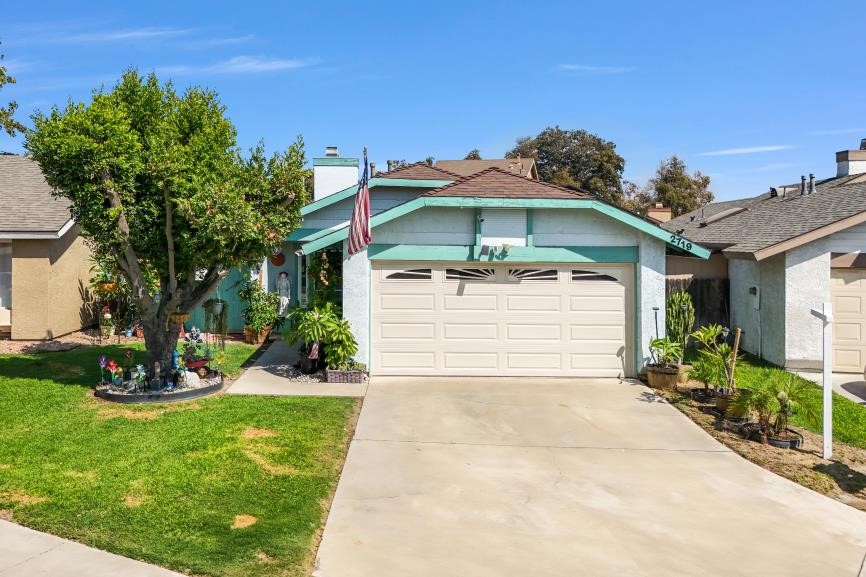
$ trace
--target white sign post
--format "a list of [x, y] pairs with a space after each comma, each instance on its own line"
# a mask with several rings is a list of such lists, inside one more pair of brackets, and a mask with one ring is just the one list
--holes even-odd
[[811, 313], [823, 321], [823, 375], [822, 379], [823, 387], [823, 459], [831, 459], [832, 455], [832, 333], [832, 304], [828, 302], [823, 304], [823, 310], [812, 309]]

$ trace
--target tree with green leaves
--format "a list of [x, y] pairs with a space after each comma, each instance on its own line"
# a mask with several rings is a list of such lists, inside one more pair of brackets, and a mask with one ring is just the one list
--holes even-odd
[[170, 366], [183, 315], [203, 303], [232, 268], [261, 262], [300, 222], [300, 209], [306, 202], [303, 140], [299, 137], [285, 152], [267, 157], [261, 143], [244, 156], [236, 144], [236, 132], [215, 92], [194, 87], [179, 95], [171, 83], [161, 84], [153, 73], [146, 77], [129, 70], [110, 92], [95, 92], [90, 103], [74, 103], [34, 116], [35, 128], [26, 134], [26, 147], [58, 195], [70, 199], [72, 215], [97, 257], [111, 257], [129, 283], [141, 318], [152, 375], [157, 363], [164, 369]]
[[[15, 136], [16, 132], [22, 132], [26, 129], [22, 124], [16, 121], [13, 117], [18, 105], [15, 101], [11, 101], [5, 106], [0, 106], [0, 129], [2, 129], [11, 137]], [[7, 84], [16, 84], [16, 79], [8, 74], [7, 70], [3, 63], [4, 56], [0, 53], [0, 90]]]
[[464, 158], [464, 160], [480, 160], [482, 159], [481, 154], [479, 149], [475, 148], [468, 152]]
[[653, 203], [662, 203], [665, 207], [670, 207], [674, 217], [687, 213], [704, 206], [713, 200], [714, 194], [709, 190], [710, 178], [697, 171], [690, 175], [686, 165], [678, 156], [674, 155], [660, 163], [655, 176], [648, 182], [647, 193]]
[[586, 190], [609, 202], [619, 204], [623, 198], [622, 181], [625, 161], [616, 151], [616, 145], [584, 130], [565, 130], [557, 126], [546, 128], [534, 137], [524, 137], [518, 138], [514, 147], [506, 153], [506, 158], [535, 158], [540, 180], [558, 185]]

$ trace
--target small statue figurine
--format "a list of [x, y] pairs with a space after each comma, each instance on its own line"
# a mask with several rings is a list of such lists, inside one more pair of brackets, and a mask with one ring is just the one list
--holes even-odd
[[279, 295], [279, 314], [281, 317], [285, 317], [288, 311], [291, 298], [291, 282], [288, 273], [285, 271], [281, 271], [276, 282], [276, 288]]

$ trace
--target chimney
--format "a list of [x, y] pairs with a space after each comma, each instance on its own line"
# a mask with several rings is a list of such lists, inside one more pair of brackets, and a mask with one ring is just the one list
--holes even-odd
[[647, 216], [659, 222], [666, 222], [672, 219], [672, 211], [670, 207], [666, 207], [661, 203], [655, 203], [655, 205], [647, 209]]
[[851, 150], [841, 151], [836, 153], [837, 172], [837, 177], [856, 175], [866, 173], [866, 137], [860, 141], [860, 150]]
[[802, 196], [806, 194], [806, 177], [803, 175], [801, 175], [800, 195]]
[[376, 165], [373, 161], [369, 163], [370, 175], [369, 173], [370, 178], [371, 178], [375, 177], [376, 173]]
[[327, 146], [324, 157], [313, 158], [313, 200], [316, 201], [357, 184], [358, 180], [358, 167], [359, 163], [357, 158], [347, 158], [339, 156], [338, 148], [334, 146]]
[[816, 189], [815, 188], [815, 176], [812, 172], [809, 175], [809, 187], [808, 192], [810, 195], [814, 193]]

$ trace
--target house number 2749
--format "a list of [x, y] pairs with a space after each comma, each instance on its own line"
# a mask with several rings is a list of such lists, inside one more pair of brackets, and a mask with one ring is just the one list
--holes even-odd
[[671, 234], [670, 237], [670, 244], [689, 251], [692, 249], [692, 243], [688, 241], [684, 238], [676, 235]]

